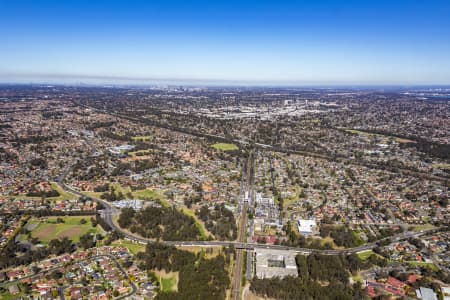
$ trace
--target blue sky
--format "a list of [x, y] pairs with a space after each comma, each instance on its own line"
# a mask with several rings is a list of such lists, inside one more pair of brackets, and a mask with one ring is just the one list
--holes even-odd
[[202, 82], [223, 80], [229, 82], [312, 85], [353, 84], [450, 84], [450, 0], [416, 0], [302, 1], [236, 1], [232, 0], [188, 1], [144, 1], [84, 0], [45, 1], [0, 0], [0, 81], [112, 81], [124, 80], [144, 82], [166, 80]]

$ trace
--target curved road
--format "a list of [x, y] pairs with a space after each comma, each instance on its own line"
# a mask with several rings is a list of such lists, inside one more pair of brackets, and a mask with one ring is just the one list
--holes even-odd
[[[107, 113], [116, 117], [139, 123], [166, 129], [190, 135], [217, 141], [235, 143], [242, 147], [250, 146], [248, 142], [238, 139], [232, 139], [222, 136], [201, 132], [188, 128], [184, 128], [166, 124], [162, 124], [156, 121], [132, 116], [125, 114], [88, 105], [72, 100], [72, 103], [78, 106], [91, 109], [103, 113]], [[274, 145], [259, 143], [254, 143], [253, 147], [265, 150], [276, 152], [296, 154], [306, 156], [324, 159], [333, 161], [336, 160], [347, 165], [358, 165], [376, 169], [389, 170], [389, 167], [385, 165], [381, 166], [369, 161], [359, 162], [351, 157], [333, 157], [328, 154], [322, 154], [286, 148]], [[439, 181], [446, 183], [450, 182], [450, 178], [433, 175], [420, 171], [410, 170], [412, 169], [399, 168], [400, 171], [408, 175]]]
[[[127, 294], [120, 297], [116, 298], [116, 300], [126, 299], [133, 295], [137, 292], [137, 288], [133, 281], [130, 280], [128, 273], [124, 270], [122, 266], [113, 255], [109, 254], [101, 254], [97, 255], [94, 255], [80, 261], [80, 262], [92, 260], [101, 257], [106, 257], [110, 259], [115, 263], [117, 267], [127, 280], [129, 280], [132, 290]], [[50, 268], [46, 270], [43, 270], [33, 274], [29, 275], [13, 280], [0, 283], [0, 287], [5, 287], [21, 282], [25, 279], [31, 278], [57, 270], [62, 268], [64, 264], [62, 263]], [[59, 288], [61, 296], [64, 297], [64, 294], [60, 291], [67, 287], [63, 287], [65, 286]]]
[[[272, 245], [233, 241], [160, 241], [162, 244], [174, 246], [192, 246], [215, 247], [229, 246], [232, 244], [237, 249], [244, 249], [248, 250], [261, 249], [288, 250], [304, 254], [318, 253], [319, 254], [327, 255], [350, 254], [375, 248], [380, 240], [354, 248], [350, 248], [339, 250], [322, 250], [296, 247], [292, 247], [280, 245]], [[133, 235], [123, 230], [112, 221], [112, 215], [116, 215], [119, 211], [110, 204], [110, 203], [102, 199], [91, 197], [95, 202], [102, 204], [105, 208], [102, 214], [106, 222], [112, 229], [121, 234], [127, 239], [135, 242], [147, 244], [148, 243], [154, 243], [154, 241], [150, 239]], [[416, 232], [405, 232], [390, 237], [390, 241], [392, 243], [407, 239], [413, 237], [417, 237], [438, 231], [441, 228], [437, 228]], [[85, 196], [85, 195], [61, 182], [58, 182], [63, 189], [68, 192], [80, 196]]]
[[[322, 250], [276, 245], [270, 245], [232, 241], [168, 241], [160, 242], [167, 245], [182, 246], [228, 246], [232, 244], [238, 249], [245, 249], [249, 250], [258, 249], [269, 249], [288, 250], [306, 254], [314, 253], [318, 253], [326, 255], [348, 254], [375, 248], [380, 240], [358, 247], [339, 250]], [[127, 119], [131, 121], [145, 123], [153, 126], [160, 127], [179, 132], [196, 136], [223, 141], [228, 141], [233, 142], [245, 147], [249, 144], [240, 140], [230, 140], [224, 137], [195, 131], [188, 129], [165, 125], [165, 127], [156, 122], [129, 116], [114, 112], [103, 110], [73, 101], [75, 105], [85, 107], [113, 115], [117, 117]], [[118, 210], [113, 207], [106, 201], [98, 198], [90, 197], [95, 201], [102, 204], [105, 208], [103, 212], [103, 216], [107, 224], [116, 231], [124, 235], [125, 238], [136, 242], [144, 243], [155, 242], [149, 239], [133, 235], [122, 230], [120, 227], [116, 226], [112, 220], [112, 215], [118, 214]], [[313, 156], [328, 159], [328, 156], [307, 152], [281, 148], [276, 146], [257, 143], [253, 146], [272, 151], [290, 153]], [[439, 228], [417, 232], [405, 232], [390, 237], [391, 243], [407, 239], [413, 237], [417, 237], [439, 230]], [[83, 194], [66, 185], [64, 180], [69, 170], [68, 169], [58, 177], [57, 181], [65, 191], [81, 196]], [[424, 176], [430, 178], [429, 174], [425, 174], [402, 169], [404, 171], [410, 174]], [[447, 178], [432, 176], [432, 179], [447, 182]], [[346, 161], [350, 163], [356, 163], [353, 161]]]

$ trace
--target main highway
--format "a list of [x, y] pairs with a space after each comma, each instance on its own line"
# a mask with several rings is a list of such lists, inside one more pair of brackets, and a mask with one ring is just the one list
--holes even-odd
[[[272, 145], [259, 144], [257, 143], [250, 146], [247, 142], [239, 140], [229, 140], [224, 137], [212, 135], [205, 133], [194, 132], [188, 129], [164, 126], [153, 121], [151, 125], [209, 139], [235, 143], [246, 149], [253, 148], [248, 151], [249, 155], [247, 160], [245, 173], [246, 179], [242, 181], [240, 200], [241, 202], [240, 209], [239, 228], [237, 241], [160, 241], [160, 243], [167, 245], [189, 247], [189, 246], [210, 247], [227, 247], [231, 245], [237, 250], [232, 287], [232, 295], [233, 299], [239, 299], [241, 286], [243, 255], [244, 250], [266, 249], [281, 250], [286, 250], [305, 255], [315, 253], [325, 255], [329, 255], [350, 254], [373, 249], [378, 246], [381, 241], [388, 244], [412, 238], [416, 238], [425, 235], [438, 231], [441, 228], [437, 228], [415, 232], [406, 231], [362, 246], [352, 248], [331, 250], [324, 250], [276, 245], [259, 244], [246, 241], [248, 200], [252, 203], [253, 191], [253, 182], [252, 175], [254, 170], [251, 170], [253, 163], [253, 151], [256, 149], [278, 152], [286, 152], [317, 157], [325, 159], [331, 159], [325, 155], [287, 149], [283, 149]], [[108, 201], [94, 197], [90, 197], [105, 208], [100, 213], [106, 223], [115, 231], [123, 235], [125, 239], [138, 243], [146, 244], [155, 242], [156, 241], [132, 234], [121, 229], [113, 220], [113, 216], [118, 215], [120, 211], [113, 207]], [[69, 171], [68, 167], [56, 180], [62, 188], [66, 191], [79, 196], [84, 196], [81, 192], [69, 186], [65, 182], [65, 178]], [[113, 112], [103, 111], [120, 118], [124, 118], [130, 121], [148, 123], [150, 120], [137, 118]], [[401, 170], [412, 175], [430, 177], [430, 175], [403, 169]], [[448, 181], [447, 178], [432, 176], [434, 180]], [[350, 164], [356, 164], [355, 162], [341, 158]], [[95, 110], [99, 110], [89, 106], [85, 106]], [[378, 167], [372, 165], [368, 167]]]
[[[299, 253], [308, 254], [315, 253], [327, 255], [349, 254], [372, 249], [378, 246], [378, 241], [366, 244], [362, 246], [351, 248], [331, 250], [324, 250], [276, 245], [262, 244], [245, 242], [242, 237], [242, 230], [246, 230], [247, 226], [242, 226], [242, 217], [239, 234], [241, 239], [237, 241], [162, 241], [158, 242], [168, 245], [181, 246], [220, 247], [233, 245], [237, 249], [243, 249], [247, 250], [262, 249], [287, 250]], [[102, 199], [94, 197], [90, 197], [95, 201], [104, 207], [101, 214], [107, 224], [115, 231], [123, 235], [125, 239], [139, 243], [145, 244], [149, 243], [153, 243], [156, 241], [128, 233], [123, 230], [112, 220], [112, 216], [116, 215], [120, 212], [108, 202]], [[406, 231], [382, 240], [390, 239], [390, 243], [401, 241], [411, 238], [415, 238], [432, 233], [436, 232], [441, 228], [435, 228], [416, 232]], [[80, 196], [85, 196], [85, 195], [60, 181], [59, 184], [65, 191]], [[243, 211], [242, 211], [242, 216], [247, 214]], [[245, 210], [248, 206], [244, 206]]]
[[[286, 250], [294, 253], [306, 255], [312, 254], [331, 255], [350, 254], [373, 249], [378, 246], [380, 241], [385, 241], [389, 244], [411, 238], [415, 238], [435, 232], [442, 228], [437, 228], [415, 232], [406, 231], [381, 240], [357, 247], [344, 249], [330, 250], [324, 250], [305, 248], [282, 246], [284, 245], [274, 245], [251, 243], [245, 241], [247, 228], [247, 220], [248, 200], [252, 203], [253, 193], [253, 183], [248, 174], [253, 174], [253, 170], [247, 169], [247, 176], [243, 198], [241, 192], [241, 202], [240, 221], [237, 241], [160, 241], [159, 243], [172, 246], [183, 247], [228, 247], [233, 245], [236, 250], [236, 257], [232, 282], [232, 299], [237, 300], [241, 299], [241, 286], [243, 262], [243, 252], [247, 250], [250, 251], [260, 249]], [[131, 234], [123, 230], [113, 221], [112, 217], [119, 214], [119, 210], [115, 208], [108, 202], [100, 198], [90, 197], [105, 208], [101, 211], [101, 215], [107, 224], [115, 231], [123, 235], [125, 239], [141, 244], [154, 243], [156, 241]], [[83, 194], [64, 183], [65, 173], [57, 179], [60, 186], [67, 192], [80, 196], [84, 196]], [[247, 160], [247, 167], [251, 161]]]
[[[140, 123], [173, 131], [221, 142], [235, 143], [244, 148], [250, 145], [248, 142], [240, 139], [231, 139], [223, 136], [206, 133], [191, 129], [165, 124], [152, 120], [133, 116], [115, 111], [108, 110], [84, 104], [73, 100], [72, 103], [78, 106], [90, 109], [102, 113], [106, 113], [119, 118], [125, 119], [132, 122]], [[286, 148], [274, 145], [259, 143], [253, 143], [253, 148], [269, 151], [294, 154], [318, 158], [331, 161], [338, 161], [346, 165], [355, 165], [364, 166], [368, 168], [385, 170], [389, 170], [391, 167], [384, 165], [378, 165], [378, 164], [366, 161], [361, 162], [353, 158], [342, 156], [337, 157], [324, 153], [316, 153], [308, 151], [303, 151]], [[424, 178], [439, 181], [446, 183], [450, 183], [450, 178], [435, 175], [424, 172], [403, 168], [396, 168], [397, 170], [409, 175], [423, 179]]]
[[[245, 240], [247, 236], [247, 224], [248, 210], [249, 202], [253, 203], [253, 190], [254, 162], [254, 156], [253, 150], [248, 152], [248, 156], [246, 162], [243, 167], [242, 175], [243, 179], [241, 183], [241, 187], [240, 208], [240, 219], [238, 231], [238, 235], [237, 239], [238, 243], [246, 244]], [[236, 255], [232, 285], [232, 298], [236, 300], [240, 299], [241, 291], [241, 286], [243, 266], [243, 256], [245, 249], [241, 247], [237, 247], [236, 251]]]
[[[270, 245], [244, 242], [243, 238], [246, 234], [242, 234], [242, 230], [246, 230], [248, 226], [242, 226], [244, 221], [246, 222], [246, 215], [248, 214], [243, 212], [247, 210], [248, 205], [242, 205], [240, 231], [238, 241], [159, 241], [167, 245], [182, 246], [220, 247], [234, 245], [235, 249], [243, 249], [247, 250], [262, 249], [287, 250], [305, 254], [318, 253], [325, 255], [349, 254], [372, 249], [378, 246], [379, 240], [359, 247], [334, 250], [322, 250], [306, 248], [282, 246], [283, 245]], [[128, 240], [143, 244], [156, 242], [153, 240], [131, 234], [123, 230], [117, 225], [113, 221], [112, 217], [119, 214], [119, 210], [113, 207], [109, 202], [102, 199], [90, 196], [92, 199], [104, 207], [101, 214], [106, 223], [115, 231], [122, 234]], [[417, 232], [405, 232], [394, 235], [390, 237], [390, 242], [395, 242], [432, 233], [440, 229], [436, 228]], [[80, 196], [86, 196], [65, 183], [65, 179], [70, 170], [67, 166], [55, 180], [65, 191]], [[253, 180], [250, 175], [249, 165], [247, 164], [247, 168], [245, 184], [241, 190], [241, 194], [240, 199], [245, 198], [245, 191], [247, 191], [247, 197], [253, 198], [253, 192], [251, 187], [253, 184]], [[252, 153], [253, 149], [248, 152]]]

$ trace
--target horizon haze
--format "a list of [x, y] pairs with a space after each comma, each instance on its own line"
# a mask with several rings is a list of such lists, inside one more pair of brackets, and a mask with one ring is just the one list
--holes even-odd
[[332, 1], [244, 1], [187, 1], [129, 1], [125, 2], [115, 1], [20, 1], [0, 1], [0, 30], [3, 46], [0, 50], [0, 82], [7, 83], [157, 83], [161, 82], [195, 84], [272, 85], [313, 86], [324, 85], [450, 85], [450, 3], [446, 1]]

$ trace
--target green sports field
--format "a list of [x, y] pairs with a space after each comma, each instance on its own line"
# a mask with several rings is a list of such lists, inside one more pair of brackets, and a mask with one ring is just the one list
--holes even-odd
[[[36, 219], [31, 221], [32, 223], [36, 223], [40, 224], [32, 231], [30, 236], [38, 238], [41, 242], [45, 244], [52, 240], [64, 237], [68, 237], [70, 239], [74, 242], [78, 242], [80, 237], [81, 236], [87, 233], [104, 233], [100, 226], [92, 227], [92, 224], [90, 220], [91, 216], [65, 216], [61, 217], [64, 221], [64, 223], [57, 223], [56, 221], [58, 217], [50, 217], [43, 219], [38, 220]], [[80, 224], [80, 219], [85, 219], [87, 222], [84, 224]]]
[[217, 143], [210, 146], [216, 149], [216, 150], [227, 151], [237, 150], [239, 149], [235, 144], [223, 143]]

